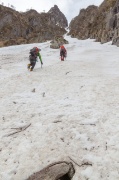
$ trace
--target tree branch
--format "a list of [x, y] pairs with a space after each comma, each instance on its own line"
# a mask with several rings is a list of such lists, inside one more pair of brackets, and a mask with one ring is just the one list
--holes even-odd
[[8, 137], [15, 134], [23, 131], [27, 129], [31, 124], [30, 122], [30, 124], [23, 126], [25, 127], [16, 128], [12, 128], [10, 129], [14, 129], [18, 130], [14, 132], [7, 135], [7, 137]]

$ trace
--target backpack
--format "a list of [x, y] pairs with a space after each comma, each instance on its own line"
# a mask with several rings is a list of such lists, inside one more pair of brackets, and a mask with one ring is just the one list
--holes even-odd
[[32, 48], [30, 51], [30, 55], [33, 56], [37, 57], [37, 55], [39, 51], [40, 50], [36, 47]]

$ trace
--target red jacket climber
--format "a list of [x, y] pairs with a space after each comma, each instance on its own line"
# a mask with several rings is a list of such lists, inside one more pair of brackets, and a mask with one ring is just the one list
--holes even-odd
[[61, 60], [65, 60], [63, 59], [66, 58], [67, 54], [67, 52], [64, 46], [62, 44], [60, 47], [60, 52]]

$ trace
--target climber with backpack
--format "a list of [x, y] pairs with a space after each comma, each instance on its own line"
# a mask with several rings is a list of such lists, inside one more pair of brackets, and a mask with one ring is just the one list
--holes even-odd
[[37, 58], [38, 57], [39, 57], [41, 64], [41, 69], [43, 64], [40, 52], [42, 50], [36, 47], [35, 47], [31, 49], [29, 53], [30, 53], [29, 58], [30, 64], [27, 65], [28, 70], [33, 71], [34, 68], [36, 64]]
[[68, 57], [67, 56], [67, 52], [64, 46], [62, 44], [60, 47], [60, 53], [61, 61], [64, 61], [64, 58]]

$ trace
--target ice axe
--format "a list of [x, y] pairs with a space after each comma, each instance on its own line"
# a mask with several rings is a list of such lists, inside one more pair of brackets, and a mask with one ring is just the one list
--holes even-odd
[[43, 64], [41, 61], [41, 69]]

